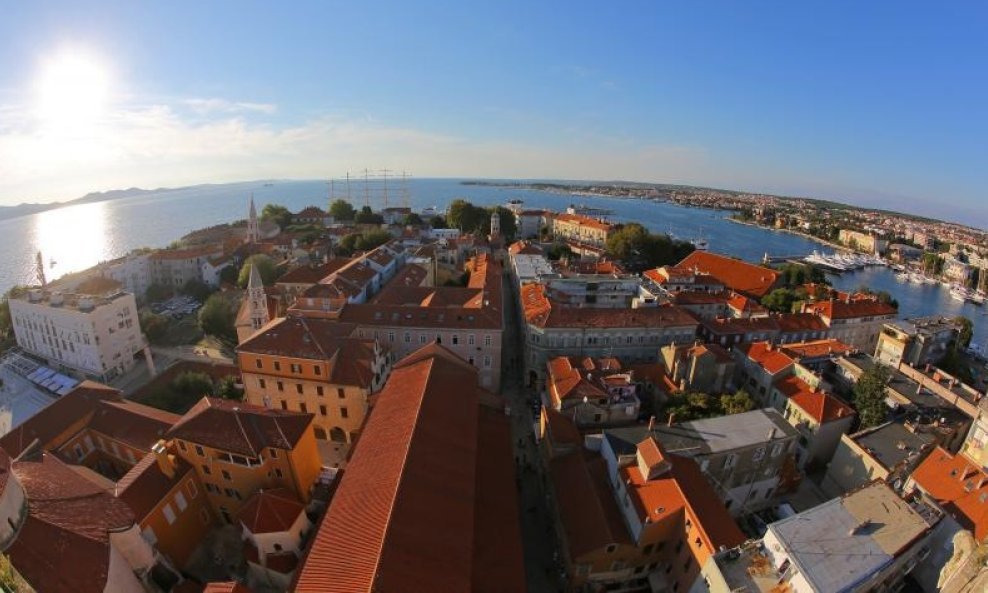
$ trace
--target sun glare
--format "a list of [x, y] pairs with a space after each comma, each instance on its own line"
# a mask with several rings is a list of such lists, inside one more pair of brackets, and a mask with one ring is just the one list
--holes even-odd
[[86, 128], [96, 123], [104, 111], [107, 103], [109, 92], [109, 80], [106, 70], [99, 60], [87, 54], [76, 52], [66, 52], [53, 57], [44, 64], [39, 81], [39, 94], [38, 111], [40, 119], [47, 125], [63, 129]]

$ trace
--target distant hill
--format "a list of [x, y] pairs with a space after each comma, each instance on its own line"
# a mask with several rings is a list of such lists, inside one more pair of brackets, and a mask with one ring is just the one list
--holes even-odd
[[171, 188], [143, 189], [134, 187], [128, 189], [99, 192], [92, 192], [82, 197], [65, 202], [54, 202], [41, 204], [37, 203], [22, 203], [15, 206], [0, 206], [0, 220], [15, 218], [67, 206], [120, 199], [134, 197], [146, 194], [182, 188]]

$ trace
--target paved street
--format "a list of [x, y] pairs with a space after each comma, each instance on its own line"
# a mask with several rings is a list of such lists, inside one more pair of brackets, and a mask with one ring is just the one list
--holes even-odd
[[523, 348], [518, 299], [513, 289], [510, 276], [506, 273], [503, 280], [505, 328], [502, 345], [502, 393], [511, 408], [512, 428], [519, 488], [519, 501], [526, 570], [529, 591], [535, 593], [560, 591], [559, 569], [556, 561], [557, 547], [552, 523], [553, 519], [548, 507], [544, 486], [545, 473], [536, 446], [533, 429], [535, 420], [531, 400], [535, 395], [534, 390], [524, 387], [522, 362]]

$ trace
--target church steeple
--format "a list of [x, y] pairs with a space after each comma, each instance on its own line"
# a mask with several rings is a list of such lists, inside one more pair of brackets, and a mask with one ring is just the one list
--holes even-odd
[[260, 274], [256, 266], [251, 264], [249, 280], [246, 293], [250, 315], [251, 325], [254, 331], [258, 330], [270, 321], [270, 317], [267, 305], [267, 300]]
[[249, 211], [247, 223], [247, 239], [249, 244], [256, 244], [259, 240], [259, 232], [258, 219], [252, 193], [251, 195], [249, 205]]
[[491, 215], [490, 234], [492, 238], [499, 236], [500, 232], [500, 215], [496, 209]]

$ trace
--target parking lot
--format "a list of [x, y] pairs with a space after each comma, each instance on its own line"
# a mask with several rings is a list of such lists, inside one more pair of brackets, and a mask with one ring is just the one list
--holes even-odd
[[151, 304], [150, 307], [151, 311], [157, 314], [176, 319], [180, 319], [197, 311], [203, 304], [196, 299], [189, 296], [176, 296], [164, 301]]

